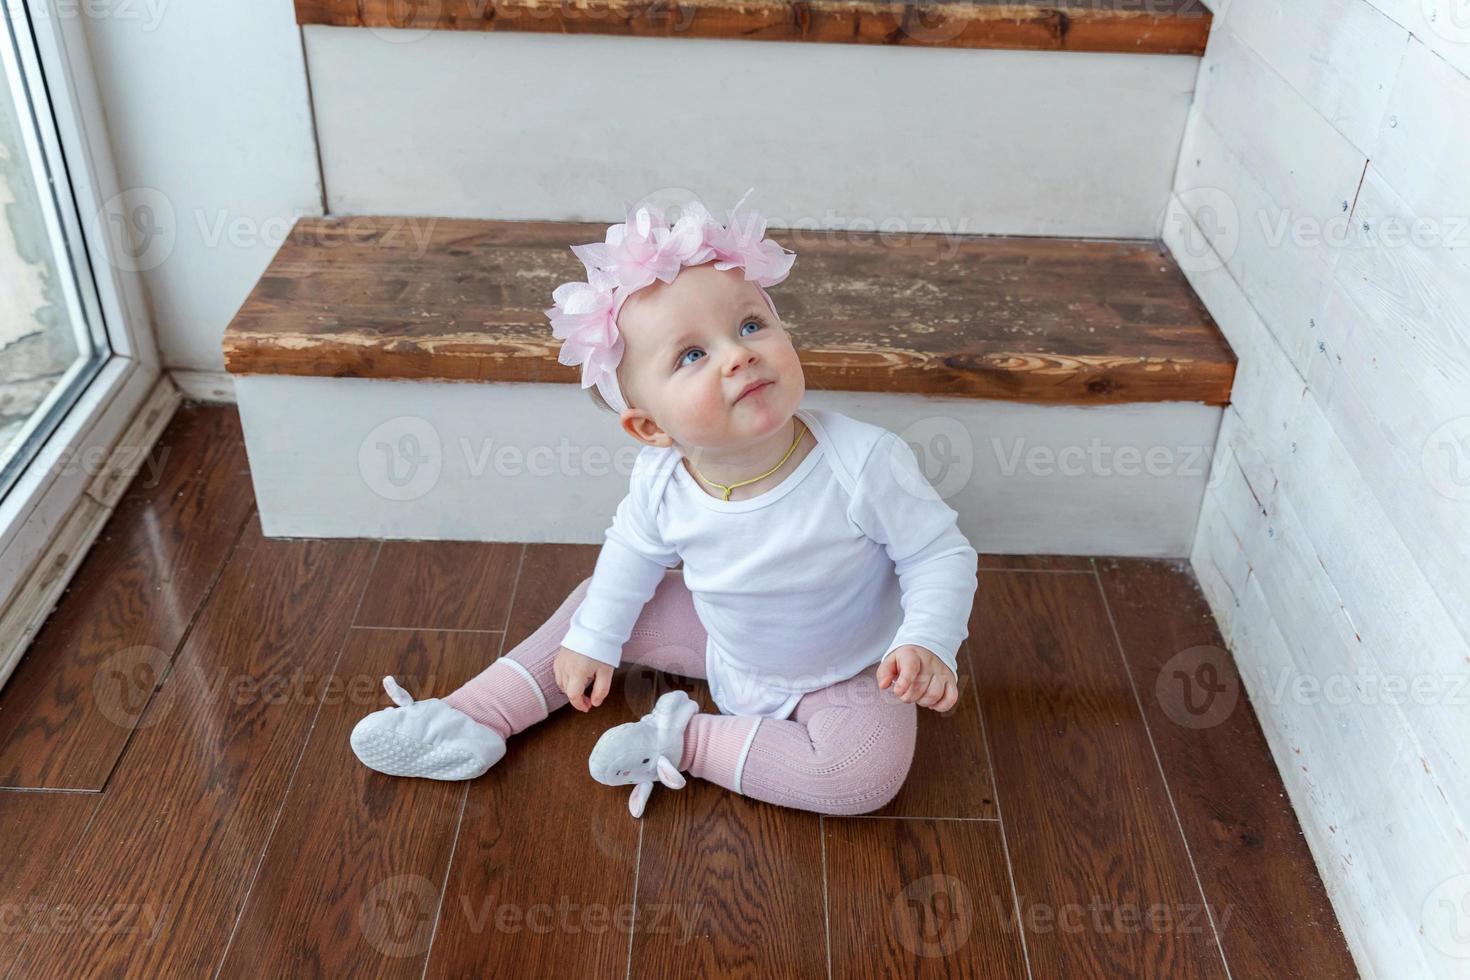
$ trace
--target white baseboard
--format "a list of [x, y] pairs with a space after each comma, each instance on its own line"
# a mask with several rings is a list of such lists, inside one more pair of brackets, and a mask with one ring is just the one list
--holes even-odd
[[[262, 527], [269, 536], [601, 543], [610, 518], [627, 488], [627, 471], [638, 446], [574, 384], [463, 383], [246, 375], [235, 380]], [[917, 451], [938, 491], [960, 515], [961, 528], [983, 552], [1186, 557], [1189, 553], [1222, 409], [1183, 401], [1084, 408], [911, 395], [813, 391], [803, 404], [837, 410], [899, 432]]]

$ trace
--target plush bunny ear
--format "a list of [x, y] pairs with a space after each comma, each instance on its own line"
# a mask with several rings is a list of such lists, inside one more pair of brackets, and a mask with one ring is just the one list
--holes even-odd
[[636, 818], [641, 818], [647, 801], [652, 791], [653, 786], [652, 781], [636, 783], [629, 800], [629, 808], [632, 815]]
[[686, 781], [682, 774], [674, 764], [670, 762], [667, 756], [659, 755], [657, 762], [657, 771], [662, 783], [669, 788], [678, 789], [684, 786]]

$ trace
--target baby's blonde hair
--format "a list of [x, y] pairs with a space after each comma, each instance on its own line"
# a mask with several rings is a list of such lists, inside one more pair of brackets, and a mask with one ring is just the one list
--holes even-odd
[[599, 407], [616, 415], [620, 415], [605, 400], [596, 386], [591, 386], [586, 389], [590, 396], [592, 401]]
[[[620, 412], [607, 403], [597, 386], [593, 385], [586, 389], [595, 405], [613, 414], [620, 417]], [[619, 389], [627, 400], [627, 390], [622, 378], [622, 363], [614, 370]]]

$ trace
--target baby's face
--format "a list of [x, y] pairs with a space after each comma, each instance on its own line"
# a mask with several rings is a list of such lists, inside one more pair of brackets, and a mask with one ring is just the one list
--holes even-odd
[[[665, 446], [671, 440], [683, 449], [731, 449], [755, 443], [788, 424], [805, 392], [803, 371], [789, 334], [772, 314], [755, 284], [744, 279], [742, 269], [716, 270], [712, 263], [683, 268], [672, 283], [656, 282], [632, 295], [621, 309], [617, 324], [625, 342], [619, 382], [631, 409], [622, 414], [625, 429], [643, 441]], [[752, 382], [769, 383], [743, 395]]]

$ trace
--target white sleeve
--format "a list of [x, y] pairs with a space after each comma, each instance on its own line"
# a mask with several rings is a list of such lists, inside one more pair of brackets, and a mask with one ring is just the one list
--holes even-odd
[[883, 658], [901, 645], [915, 644], [931, 651], [957, 674], [957, 653], [966, 635], [977, 582], [978, 554], [957, 526], [957, 513], [938, 495], [922, 470], [911, 448], [894, 432], [886, 432], [871, 451], [858, 476], [848, 514], [871, 537], [884, 545], [900, 580], [904, 617]]
[[654, 593], [666, 570], [678, 564], [680, 557], [664, 543], [647, 505], [642, 481], [635, 480], [617, 509], [596, 563], [586, 595], [574, 613], [561, 645], [599, 661], [615, 666], [619, 665], [622, 650], [643, 608]]

